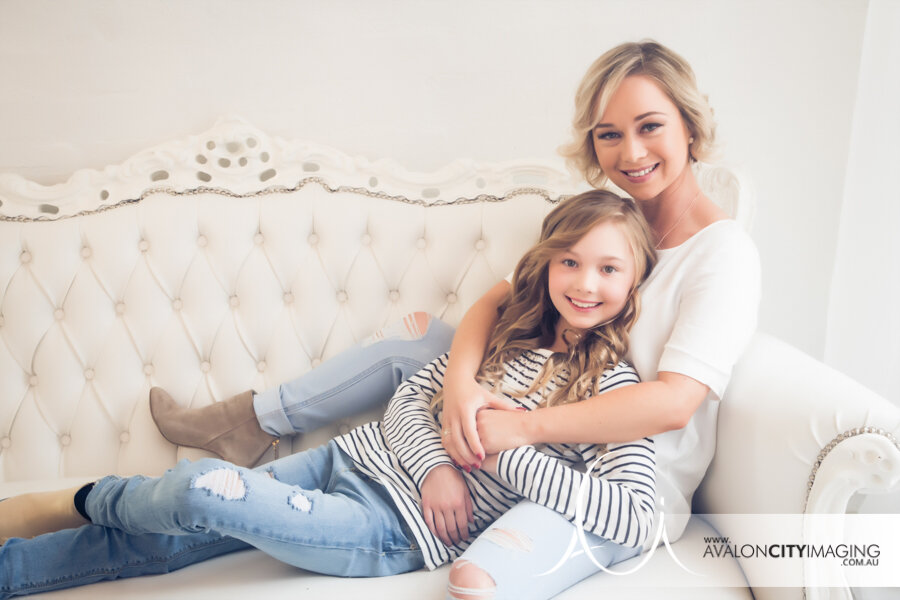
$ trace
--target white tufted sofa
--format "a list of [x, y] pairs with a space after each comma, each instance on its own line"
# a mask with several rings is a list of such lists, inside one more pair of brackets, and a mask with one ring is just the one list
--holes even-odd
[[[155, 430], [147, 407], [148, 388], [159, 384], [197, 407], [249, 388], [260, 390], [301, 374], [391, 320], [413, 310], [426, 310], [455, 325], [468, 306], [487, 288], [510, 271], [523, 250], [536, 239], [541, 218], [559, 196], [579, 187], [556, 165], [528, 162], [481, 166], [460, 160], [433, 174], [412, 173], [391, 162], [354, 159], [319, 145], [274, 139], [232, 117], [205, 134], [155, 147], [105, 171], [78, 171], [67, 183], [46, 188], [7, 173], [0, 181], [0, 496], [73, 484], [105, 474], [159, 474], [180, 458], [204, 456], [204, 452], [172, 446]], [[900, 479], [900, 412], [883, 398], [772, 337], [758, 333], [737, 368], [720, 410], [717, 455], [694, 501], [697, 513], [844, 513], [854, 493], [892, 489]], [[124, 597], [310, 597], [441, 598], [448, 569], [373, 580], [335, 579], [298, 571], [254, 551], [227, 556], [162, 577], [122, 580], [47, 595], [71, 598]], [[625, 597], [751, 598], [850, 597], [847, 589], [755, 587], [752, 568], [744, 575], [737, 561], [723, 561], [713, 577], [693, 578], [663, 552], [657, 552], [637, 576], [596, 576], [563, 593], [563, 598]], [[704, 186], [737, 219], [748, 225], [752, 208], [741, 180], [729, 171], [708, 168], [700, 173]], [[694, 517], [684, 537], [673, 546], [679, 556], [700, 554], [704, 536], [718, 535], [705, 519]], [[337, 422], [334, 427], [282, 442], [281, 453], [317, 444], [353, 425]]]

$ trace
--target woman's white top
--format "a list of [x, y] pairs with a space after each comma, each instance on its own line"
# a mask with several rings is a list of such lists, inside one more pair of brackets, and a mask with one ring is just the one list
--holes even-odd
[[708, 468], [716, 448], [716, 427], [718, 406], [728, 384], [732, 370], [751, 338], [756, 328], [760, 291], [760, 269], [758, 252], [752, 240], [734, 220], [722, 220], [709, 225], [677, 247], [658, 251], [659, 262], [641, 288], [642, 311], [631, 332], [628, 359], [636, 369], [642, 381], [657, 380], [659, 372], [675, 372], [692, 378], [710, 387], [708, 395], [685, 427], [654, 436], [657, 465], [657, 499], [655, 531], [662, 511], [668, 537], [671, 542], [681, 535], [689, 519], [692, 496]]

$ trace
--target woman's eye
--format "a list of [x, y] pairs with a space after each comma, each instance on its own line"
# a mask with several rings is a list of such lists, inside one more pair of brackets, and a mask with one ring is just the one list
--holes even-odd
[[642, 131], [647, 132], [647, 133], [652, 132], [661, 127], [662, 127], [662, 124], [658, 123], [647, 123], [642, 126]]
[[617, 139], [620, 134], [613, 132], [606, 131], [608, 132], [599, 132], [596, 136], [598, 140], [609, 141]]

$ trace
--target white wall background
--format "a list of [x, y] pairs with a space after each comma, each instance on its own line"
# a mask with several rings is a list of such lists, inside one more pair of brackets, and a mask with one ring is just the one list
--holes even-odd
[[[827, 318], [843, 203], [854, 194], [847, 181], [882, 182], [896, 193], [897, 186], [886, 172], [866, 173], [867, 131], [852, 131], [869, 5], [892, 4], [893, 0], [513, 0], [443, 2], [418, 0], [132, 0], [124, 3], [111, 0], [0, 0], [0, 171], [17, 172], [46, 185], [66, 180], [75, 169], [117, 163], [147, 146], [206, 130], [220, 114], [239, 114], [268, 133], [283, 137], [312, 139], [369, 158], [391, 157], [413, 170], [431, 170], [459, 156], [489, 161], [551, 156], [567, 136], [574, 89], [587, 66], [603, 51], [622, 41], [652, 37], [676, 49], [691, 62], [717, 113], [724, 162], [738, 166], [753, 179], [759, 202], [753, 236], [760, 249], [765, 277], [760, 326], [819, 358], [825, 356]], [[864, 212], [859, 227], [841, 230], [840, 247], [851, 247], [866, 234], [865, 224], [885, 217]], [[862, 371], [853, 375], [900, 403], [900, 391], [875, 387], [881, 384]], [[880, 80], [877, 74], [866, 76], [867, 95], [877, 97]], [[847, 179], [852, 138], [855, 176]], [[877, 258], [878, 262], [897, 264], [897, 255]]]

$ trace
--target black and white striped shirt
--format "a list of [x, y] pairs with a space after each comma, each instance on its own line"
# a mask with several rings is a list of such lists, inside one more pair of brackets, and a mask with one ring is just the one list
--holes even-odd
[[[497, 476], [480, 470], [462, 474], [472, 497], [475, 521], [469, 525], [470, 533], [476, 535], [523, 498], [548, 507], [593, 533], [631, 547], [641, 546], [649, 535], [653, 519], [655, 499], [655, 464], [653, 442], [649, 437], [631, 443], [602, 445], [588, 444], [555, 444], [522, 447], [499, 453]], [[440, 413], [436, 418], [430, 407], [431, 398], [441, 389], [447, 362], [446, 354], [433, 361], [399, 386], [389, 404], [382, 422], [373, 422], [359, 427], [335, 440], [362, 471], [385, 486], [411, 529], [431, 570], [454, 559], [467, 547], [469, 542], [447, 547], [428, 529], [421, 510], [421, 486], [430, 470], [441, 464], [454, 464], [440, 443]], [[536, 408], [542, 400], [540, 389], [517, 399], [508, 392], [524, 392], [539, 374], [551, 352], [543, 349], [527, 351], [507, 362], [502, 394], [528, 411]], [[599, 386], [601, 392], [639, 382], [635, 370], [624, 362], [604, 373]], [[558, 374], [547, 386], [548, 393], [560, 383]]]

